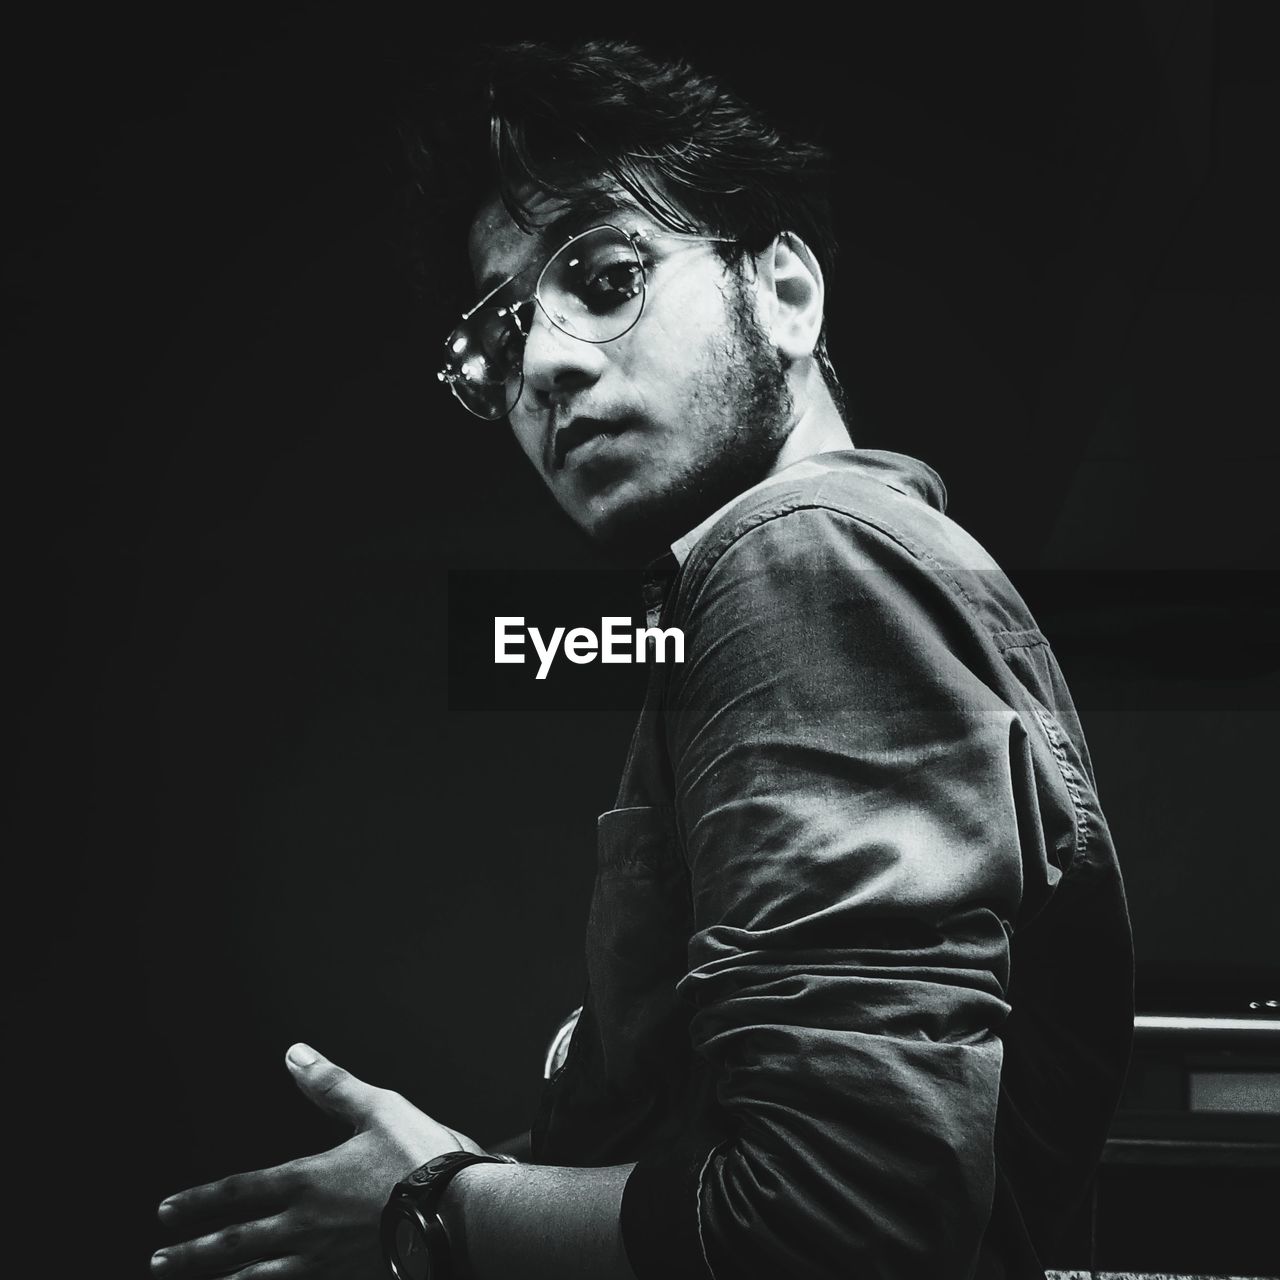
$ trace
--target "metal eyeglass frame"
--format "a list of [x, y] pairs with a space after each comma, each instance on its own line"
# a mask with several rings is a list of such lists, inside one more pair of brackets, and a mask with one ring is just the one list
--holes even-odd
[[[643, 315], [648, 289], [648, 274], [639, 251], [640, 242], [647, 240], [670, 239], [691, 242], [734, 244], [740, 242], [733, 238], [658, 230], [636, 229], [628, 232], [613, 223], [602, 223], [572, 235], [549, 255], [540, 272], [532, 293], [523, 299], [499, 309], [498, 317], [510, 315], [523, 344], [530, 332], [521, 319], [531, 305], [536, 304], [556, 328], [579, 341], [600, 345], [617, 340], [633, 329]], [[620, 332], [606, 339], [591, 339], [572, 332], [561, 323], [544, 302], [541, 295], [543, 281], [552, 264], [575, 242], [603, 230], [614, 230], [631, 244], [641, 273], [641, 301], [634, 317]], [[496, 421], [510, 413], [519, 402], [524, 386], [523, 345], [519, 365], [519, 388], [507, 409], [491, 416], [481, 413], [470, 406], [455, 385], [466, 381], [463, 375], [450, 369], [451, 360], [437, 372], [437, 379], [447, 384], [464, 409], [485, 421]], [[445, 340], [447, 350], [461, 326], [465, 324], [516, 278], [514, 273], [498, 284], [462, 315]]]

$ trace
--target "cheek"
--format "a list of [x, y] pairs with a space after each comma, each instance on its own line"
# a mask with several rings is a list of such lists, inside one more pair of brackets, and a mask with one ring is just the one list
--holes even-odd
[[653, 327], [674, 350], [701, 349], [718, 334], [722, 334], [728, 318], [723, 282], [699, 272], [691, 272], [671, 282], [657, 294], [652, 310]]
[[690, 287], [666, 289], [651, 308], [647, 307], [634, 343], [629, 344], [621, 365], [631, 384], [655, 402], [686, 401], [691, 386], [696, 389], [716, 367], [725, 346], [726, 313], [720, 288], [704, 281], [699, 287]]

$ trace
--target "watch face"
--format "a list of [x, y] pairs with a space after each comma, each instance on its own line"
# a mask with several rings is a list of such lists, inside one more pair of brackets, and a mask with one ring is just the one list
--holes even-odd
[[394, 1245], [395, 1269], [399, 1280], [429, 1280], [431, 1271], [427, 1241], [417, 1222], [409, 1216], [402, 1216], [394, 1229]]

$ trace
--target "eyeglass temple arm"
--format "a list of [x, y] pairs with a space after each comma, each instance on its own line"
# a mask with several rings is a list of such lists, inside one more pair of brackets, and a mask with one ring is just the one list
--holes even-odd
[[739, 243], [735, 238], [708, 235], [679, 233], [661, 229], [659, 230], [639, 230], [631, 233], [631, 238], [635, 241], [663, 238], [694, 242]]

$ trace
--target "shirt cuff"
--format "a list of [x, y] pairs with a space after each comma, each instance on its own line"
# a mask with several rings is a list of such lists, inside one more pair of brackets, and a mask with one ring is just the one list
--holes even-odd
[[715, 1280], [705, 1253], [700, 1228], [699, 1200], [702, 1175], [716, 1147], [709, 1145], [698, 1148], [681, 1147], [669, 1153], [641, 1159], [627, 1179], [621, 1204], [620, 1223], [624, 1248], [637, 1280]]

